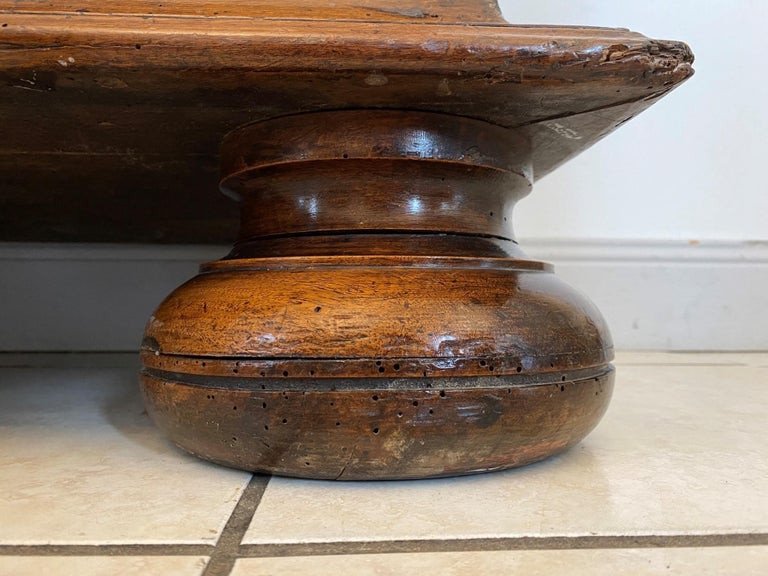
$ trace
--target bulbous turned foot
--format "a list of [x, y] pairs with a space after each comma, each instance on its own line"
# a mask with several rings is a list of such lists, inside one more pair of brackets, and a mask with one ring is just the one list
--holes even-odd
[[238, 468], [290, 476], [347, 480], [420, 478], [467, 474], [524, 465], [564, 450], [589, 434], [606, 410], [613, 386], [612, 347], [606, 325], [592, 304], [555, 277], [548, 265], [526, 259], [514, 241], [510, 224], [512, 204], [531, 189], [528, 143], [524, 136], [480, 121], [434, 114], [387, 111], [355, 111], [296, 116], [242, 127], [224, 141], [222, 189], [243, 201], [241, 238], [228, 258], [204, 265], [199, 275], [172, 293], [148, 321], [142, 352], [142, 389], [149, 413], [160, 428], [181, 447], [204, 458]]

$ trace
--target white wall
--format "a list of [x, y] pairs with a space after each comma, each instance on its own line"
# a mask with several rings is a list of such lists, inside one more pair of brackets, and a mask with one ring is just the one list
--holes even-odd
[[696, 55], [696, 75], [664, 99], [576, 159], [537, 184], [532, 195], [518, 206], [515, 221], [522, 242], [527, 238], [568, 238], [768, 240], [768, 76], [765, 72], [765, 39], [768, 22], [768, 0], [645, 0], [641, 1], [601, 0], [499, 0], [505, 18], [511, 23], [596, 25], [629, 28], [655, 38], [687, 41]]

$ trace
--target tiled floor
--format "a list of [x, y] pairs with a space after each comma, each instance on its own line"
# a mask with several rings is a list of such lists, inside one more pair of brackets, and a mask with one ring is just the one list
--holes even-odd
[[175, 449], [156, 432], [144, 413], [137, 391], [135, 357], [115, 355], [0, 355], [0, 575], [51, 574], [318, 574], [680, 574], [768, 574], [768, 354], [697, 354], [621, 353], [617, 360], [618, 377], [614, 400], [601, 426], [580, 445], [563, 455], [524, 469], [457, 479], [382, 483], [338, 483], [259, 477], [202, 462]]

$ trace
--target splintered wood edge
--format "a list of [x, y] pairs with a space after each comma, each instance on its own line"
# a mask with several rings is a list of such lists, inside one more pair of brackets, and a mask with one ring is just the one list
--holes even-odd
[[280, 21], [278, 35], [274, 21], [233, 18], [198, 19], [176, 16], [157, 18], [136, 16], [72, 15], [43, 13], [27, 14], [3, 12], [0, 33], [0, 65], [6, 68], [51, 66], [61, 59], [74, 67], [108, 65], [112, 68], [141, 66], [146, 69], [239, 68], [264, 72], [339, 71], [369, 70], [375, 61], [375, 69], [392, 72], [443, 73], [449, 70], [465, 73], [479, 72], [536, 74], [546, 70], [549, 79], [584, 79], [592, 76], [584, 68], [611, 76], [626, 74], [632, 76], [639, 70], [657, 75], [662, 72], [670, 74], [672, 82], [682, 81], [692, 73], [693, 54], [683, 42], [656, 40], [622, 29], [598, 29], [577, 27], [463, 26], [438, 24], [429, 26], [388, 22]]

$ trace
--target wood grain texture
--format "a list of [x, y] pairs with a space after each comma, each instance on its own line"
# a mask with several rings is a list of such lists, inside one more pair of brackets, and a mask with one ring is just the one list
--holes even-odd
[[470, 0], [421, 0], [405, 5], [397, 0], [379, 0], [363, 5], [357, 0], [337, 0], [330, 2], [315, 0], [293, 0], [289, 2], [213, 0], [165, 0], [161, 2], [149, 0], [111, 0], [85, 3], [80, 2], [33, 0], [14, 0], [10, 5], [13, 13], [36, 13], [55, 12], [74, 15], [95, 14], [114, 16], [125, 16], [129, 15], [150, 17], [177, 16], [212, 18], [218, 17], [237, 18], [316, 20], [415, 21], [426, 23], [450, 22], [465, 23], [498, 23], [503, 21], [496, 2], [492, 0], [478, 2]]
[[[69, 2], [0, 2], [0, 115], [5, 122], [0, 150], [0, 240], [44, 240], [164, 242], [230, 242], [236, 233], [236, 214], [221, 201], [185, 202], [210, 193], [210, 167], [218, 164], [218, 146], [225, 133], [245, 123], [290, 114], [336, 109], [405, 108], [471, 117], [523, 131], [534, 142], [533, 169], [537, 179], [579, 153], [691, 75], [692, 54], [685, 44], [653, 40], [621, 29], [511, 26], [501, 23], [496, 7], [484, 2], [422, 2], [406, 10], [392, 2], [362, 13], [351, 3], [337, 3], [333, 10], [312, 2], [280, 6], [245, 2], [100, 3], [99, 13]], [[188, 205], [183, 215], [166, 206], [150, 213], [134, 198], [156, 193]], [[100, 196], [115, 225], [103, 227], [88, 214], [89, 199]], [[93, 162], [126, 176], [117, 180], [104, 179], [102, 171], [75, 168]], [[62, 201], [54, 204], [28, 190], [42, 187], [55, 188]], [[192, 224], [212, 217], [223, 224], [213, 229]], [[34, 226], [18, 215], [39, 211], [40, 223]]]
[[[519, 385], [504, 378], [479, 378], [469, 386], [464, 382], [450, 389], [428, 388], [424, 380], [383, 389], [383, 381], [367, 382], [365, 389], [318, 388], [313, 381], [304, 382], [302, 388], [282, 389], [282, 382], [265, 379], [252, 388], [210, 383], [202, 387], [167, 374], [144, 372], [141, 381], [151, 416], [180, 447], [209, 460], [231, 466], [282, 475], [339, 480], [402, 479], [461, 475], [498, 470], [531, 463], [567, 449], [590, 433], [608, 407], [613, 387], [613, 371], [609, 369], [586, 379], [535, 385]], [[199, 417], [202, 411], [207, 417], [205, 424]]]
[[306, 256], [293, 262], [250, 259], [225, 261], [189, 282], [169, 297], [155, 313], [147, 326], [148, 348], [167, 354], [222, 357], [369, 359], [369, 369], [381, 358], [424, 358], [444, 360], [443, 370], [450, 371], [450, 363], [461, 358], [485, 359], [489, 356], [511, 356], [526, 369], [543, 369], [556, 360], [561, 367], [602, 365], [613, 357], [605, 323], [593, 306], [550, 273], [524, 269], [524, 265], [502, 260], [417, 258], [392, 256], [378, 257], [330, 257], [324, 262]]
[[525, 135], [474, 119], [423, 112], [373, 110], [328, 112], [290, 116], [243, 126], [227, 136], [222, 147], [222, 188], [243, 205], [239, 239], [228, 258], [202, 265], [200, 274], [171, 293], [149, 319], [142, 346], [142, 385], [149, 414], [176, 443], [197, 455], [232, 466], [294, 476], [339, 479], [419, 478], [478, 472], [522, 465], [569, 447], [590, 431], [607, 407], [611, 387], [613, 350], [607, 326], [593, 305], [554, 276], [549, 265], [527, 260], [515, 244], [510, 222], [515, 201], [530, 191], [532, 147]]
[[240, 242], [277, 235], [361, 232], [367, 230], [458, 234], [513, 239], [509, 215], [515, 202], [531, 190], [532, 172], [528, 139], [489, 123], [440, 114], [381, 110], [357, 110], [298, 115], [246, 125], [228, 134], [222, 145], [222, 190], [242, 201]]

